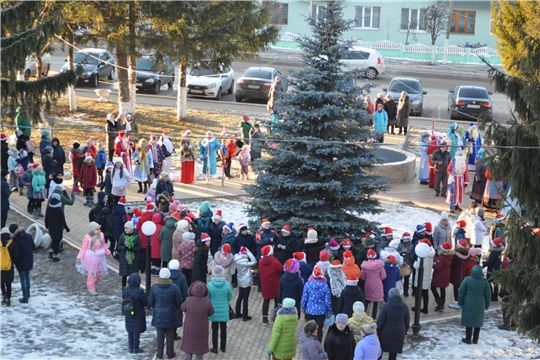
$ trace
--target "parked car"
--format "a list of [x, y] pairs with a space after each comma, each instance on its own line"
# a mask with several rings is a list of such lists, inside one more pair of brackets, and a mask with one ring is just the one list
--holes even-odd
[[399, 100], [402, 91], [407, 91], [411, 104], [411, 108], [410, 115], [422, 116], [424, 97], [427, 93], [427, 91], [423, 90], [422, 84], [420, 80], [414, 78], [402, 77], [396, 77], [392, 79], [388, 88], [383, 88], [383, 90], [392, 96], [393, 100], [397, 103]]
[[192, 68], [191, 68], [187, 76], [188, 96], [193, 96], [211, 98], [220, 101], [223, 91], [232, 94], [234, 90], [234, 70], [228, 66], [220, 65], [218, 69], [212, 67], [207, 64], [201, 64]]
[[[114, 80], [116, 71], [114, 58], [107, 50], [94, 48], [86, 48], [74, 53], [74, 69], [82, 68], [82, 73], [78, 76], [78, 81], [82, 83], [87, 83], [93, 87], [97, 87], [99, 80], [106, 77], [110, 80]], [[67, 63], [62, 66], [60, 72], [66, 72], [68, 68], [68, 64]]]
[[[24, 71], [24, 80], [28, 81], [31, 76], [36, 76], [37, 70], [37, 64], [36, 60], [35, 55], [29, 55], [26, 60], [25, 70]], [[50, 54], [46, 53], [47, 54], [42, 54], [41, 58], [42, 64], [42, 75], [47, 76], [50, 70]]]
[[288, 85], [286, 81], [279, 70], [269, 67], [249, 67], [237, 81], [236, 92], [236, 102], [240, 102], [244, 99], [262, 99], [267, 100], [268, 98], [269, 91], [276, 77], [280, 75], [285, 91], [287, 91]]
[[375, 78], [384, 71], [384, 58], [377, 50], [369, 48], [359, 47], [352, 47], [345, 53], [345, 57], [339, 62], [348, 66], [351, 71], [357, 69], [361, 71], [361, 74], [368, 79], [373, 79]]
[[143, 56], [137, 61], [136, 66], [137, 71], [136, 76], [136, 84], [137, 90], [144, 91], [149, 91], [154, 94], [159, 94], [162, 84], [167, 84], [168, 88], [172, 88], [174, 83], [175, 75], [175, 65], [167, 59], [164, 59], [163, 63], [159, 65], [153, 57], [149, 56]]
[[490, 96], [492, 93], [487, 91], [484, 87], [465, 85], [458, 85], [453, 89], [449, 89], [448, 102], [448, 111], [450, 111], [450, 118], [453, 119], [477, 120], [480, 115], [484, 114], [488, 117], [488, 121], [493, 120], [492, 107], [492, 102]]

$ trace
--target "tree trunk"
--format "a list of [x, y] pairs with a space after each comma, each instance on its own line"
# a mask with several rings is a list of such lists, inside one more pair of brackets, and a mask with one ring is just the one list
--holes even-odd
[[[76, 97], [75, 86], [71, 85], [68, 88], [68, 95], [70, 111], [72, 111], [72, 112], [77, 110]], [[71, 70], [73, 69], [74, 50], [72, 46], [68, 46], [68, 69]], [[71, 45], [74, 41], [74, 37], [72, 29], [70, 27], [68, 34], [68, 40]]]
[[133, 114], [135, 113], [136, 107], [136, 60], [134, 55], [130, 55], [129, 58], [129, 88], [130, 100], [130, 104], [132, 111], [129, 111]]
[[133, 111], [130, 100], [130, 94], [128, 72], [128, 57], [125, 48], [123, 44], [117, 44], [117, 57], [118, 65], [117, 69], [118, 77], [118, 88], [119, 114], [126, 114]]
[[135, 30], [136, 14], [135, 3], [130, 1], [128, 6], [129, 12], [129, 21], [128, 25], [129, 31], [129, 46], [128, 50], [129, 56], [128, 60], [129, 62], [129, 84], [130, 104], [132, 109], [131, 113], [134, 114], [136, 109], [136, 71], [135, 73], [136, 65], [136, 54], [135, 56], [136, 48], [135, 41], [136, 35]]
[[182, 60], [179, 65], [178, 68], [179, 83], [178, 85], [177, 108], [177, 119], [181, 121], [187, 120], [187, 88], [186, 83], [187, 63]]
[[43, 66], [41, 56], [42, 55], [40, 52], [39, 54], [35, 54], [36, 66], [36, 79], [38, 79], [42, 77], [42, 68]]

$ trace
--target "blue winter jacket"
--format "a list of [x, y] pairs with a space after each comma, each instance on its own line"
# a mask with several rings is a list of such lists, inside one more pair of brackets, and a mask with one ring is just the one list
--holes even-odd
[[332, 308], [330, 291], [329, 287], [323, 279], [316, 279], [312, 277], [304, 286], [302, 297], [302, 308], [305, 309], [306, 313], [312, 315], [324, 315], [332, 313]]
[[33, 253], [35, 249], [35, 244], [30, 234], [26, 233], [23, 228], [19, 228], [12, 234], [13, 242], [19, 247], [19, 256], [15, 262], [15, 266], [19, 272], [24, 271], [29, 271], [33, 269], [34, 258]]
[[307, 263], [303, 261], [300, 261], [300, 268], [299, 266], [300, 274], [304, 282], [305, 285], [308, 281], [313, 271], [313, 267]]
[[178, 287], [172, 283], [172, 280], [164, 280], [160, 279], [151, 287], [148, 299], [148, 303], [154, 309], [153, 313], [152, 326], [156, 327], [156, 329], [172, 329], [182, 326], [179, 315], [178, 309], [182, 304], [182, 296]]
[[382, 354], [381, 346], [376, 334], [371, 334], [363, 337], [361, 341], [358, 342], [355, 348], [353, 360], [374, 360], [379, 358]]
[[254, 255], [256, 252], [256, 245], [254, 240], [251, 234], [247, 233], [249, 234], [244, 235], [240, 233], [238, 233], [234, 239], [231, 246], [233, 254], [237, 254], [240, 250], [241, 245], [242, 246], [248, 248]]
[[209, 320], [213, 322], [225, 322], [229, 321], [229, 303], [232, 299], [232, 289], [230, 283], [223, 278], [218, 279], [214, 277], [207, 286], [209, 292], [207, 297], [211, 302], [214, 309], [214, 314], [209, 317]]
[[166, 182], [162, 179], [160, 179], [157, 183], [155, 192], [156, 196], [166, 191], [168, 192], [170, 196], [174, 196], [174, 191], [172, 182], [170, 180]]
[[24, 184], [23, 185], [27, 183], [31, 185], [27, 186], [27, 198], [29, 199], [33, 199], [33, 194], [32, 179], [33, 178], [32, 171], [27, 170], [24, 175], [20, 178], [20, 184]]
[[302, 297], [303, 293], [304, 283], [298, 272], [296, 273], [285, 272], [280, 279], [278, 294], [278, 303], [282, 303], [283, 299], [287, 298], [291, 298], [295, 300], [298, 308], [301, 302]]
[[135, 305], [135, 312], [134, 316], [128, 315], [125, 316], [125, 328], [127, 332], [137, 333], [139, 334], [146, 331], [146, 318], [145, 307], [149, 304], [144, 290], [140, 289], [141, 279], [139, 273], [132, 273], [129, 277], [127, 282], [128, 286], [123, 288], [122, 293], [122, 298], [123, 300], [131, 296]]
[[382, 110], [380, 113], [377, 109], [373, 115], [373, 117], [374, 131], [378, 133], [385, 133], [387, 128], [388, 122], [388, 116], [385, 110]]
[[261, 248], [267, 245], [271, 245], [274, 246], [277, 242], [279, 238], [279, 236], [275, 230], [271, 229], [264, 229], [257, 232], [256, 235], [257, 252], [256, 255], [257, 260], [259, 260], [261, 256]]
[[122, 234], [124, 230], [124, 225], [126, 222], [126, 215], [125, 206], [123, 205], [115, 205], [112, 210], [113, 232], [114, 237], [117, 241], [118, 240]]
[[96, 160], [95, 164], [97, 169], [104, 169], [105, 166], [107, 162], [107, 154], [105, 150], [103, 149], [101, 150], [99, 150], [96, 155]]
[[384, 267], [387, 277], [383, 280], [384, 298], [385, 303], [388, 299], [388, 294], [391, 289], [396, 287], [396, 285], [397, 281], [401, 280], [401, 275], [399, 267], [397, 265], [393, 265], [390, 263], [385, 263]]
[[202, 213], [200, 218], [197, 221], [197, 225], [198, 233], [206, 233], [208, 234], [210, 230], [210, 226], [212, 222], [213, 213], [209, 208], [208, 210]]
[[10, 203], [9, 198], [12, 192], [7, 181], [5, 177], [2, 177], [1, 182], [1, 211], [6, 211], [10, 210]]

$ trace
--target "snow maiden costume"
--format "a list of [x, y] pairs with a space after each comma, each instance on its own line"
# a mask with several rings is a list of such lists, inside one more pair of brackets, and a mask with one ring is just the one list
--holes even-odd
[[216, 175], [216, 167], [217, 149], [221, 150], [222, 148], [218, 140], [213, 137], [213, 133], [210, 131], [208, 131], [205, 139], [201, 142], [200, 149], [200, 155], [203, 161], [203, 169], [202, 173], [206, 178], [206, 183], [210, 183], [212, 175]]
[[425, 185], [429, 184], [430, 172], [430, 168], [428, 162], [428, 156], [427, 152], [428, 150], [430, 137], [429, 133], [426, 132], [422, 134], [420, 145], [421, 156], [419, 178], [420, 184]]
[[482, 146], [482, 140], [478, 130], [474, 123], [470, 123], [470, 128], [465, 134], [465, 139], [467, 146], [468, 169], [471, 171], [474, 171], [476, 162], [477, 155]]

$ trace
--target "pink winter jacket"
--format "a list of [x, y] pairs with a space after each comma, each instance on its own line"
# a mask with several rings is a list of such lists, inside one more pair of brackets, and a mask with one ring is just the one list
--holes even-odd
[[[81, 248], [77, 257], [77, 259], [81, 260], [84, 258], [86, 251], [91, 250], [92, 237], [90, 234], [86, 234], [83, 239], [82, 247]], [[107, 246], [105, 238], [103, 233], [99, 233], [102, 241], [101, 242], [97, 241], [94, 244], [94, 251], [97, 250], [104, 248], [106, 256], [110, 255], [110, 251]]]
[[197, 251], [197, 247], [194, 241], [184, 241], [179, 245], [177, 254], [179, 259], [181, 268], [184, 269], [192, 269], [194, 260], [195, 252]]
[[232, 275], [236, 272], [236, 268], [234, 260], [234, 256], [230, 253], [228, 253], [226, 257], [222, 251], [219, 251], [215, 253], [214, 257], [214, 261], [215, 265], [219, 265], [223, 267], [224, 268], [225, 278], [229, 283], [232, 279]]
[[365, 301], [382, 302], [384, 299], [383, 281], [386, 277], [386, 273], [383, 261], [374, 259], [376, 260], [373, 260], [364, 261], [361, 266], [362, 268], [361, 279], [365, 281]]

